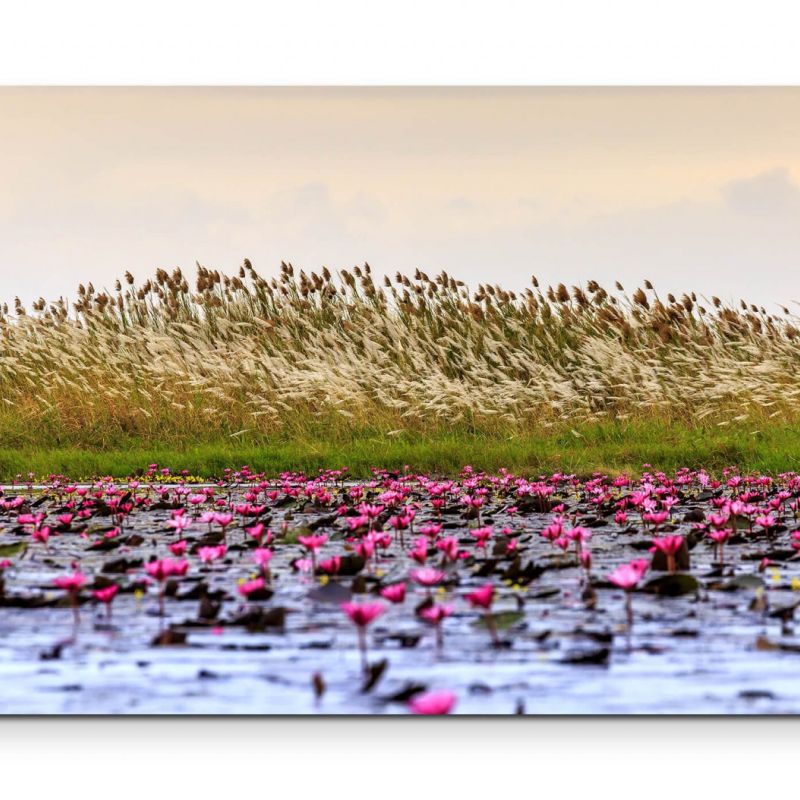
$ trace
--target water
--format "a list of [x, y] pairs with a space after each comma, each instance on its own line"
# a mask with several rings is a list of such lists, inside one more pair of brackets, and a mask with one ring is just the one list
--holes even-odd
[[[165, 526], [170, 510], [137, 510], [129, 517], [117, 547], [107, 552], [86, 549], [101, 535], [66, 532], [51, 536], [49, 554], [0, 509], [0, 548], [27, 541], [27, 549], [5, 573], [6, 598], [0, 612], [0, 708], [6, 714], [407, 714], [406, 703], [391, 699], [411, 684], [456, 692], [456, 713], [479, 714], [698, 714], [797, 713], [800, 709], [800, 642], [790, 624], [750, 607], [757, 595], [765, 597], [771, 609], [793, 603], [792, 578], [800, 578], [797, 562], [787, 558], [759, 575], [758, 559], [765, 551], [790, 550], [788, 530], [771, 540], [746, 536], [741, 543], [726, 546], [726, 575], [716, 577], [712, 548], [702, 540], [691, 550], [691, 573], [700, 580], [700, 591], [673, 598], [635, 592], [633, 630], [626, 630], [623, 592], [599, 583], [595, 609], [582, 601], [582, 574], [576, 567], [547, 569], [526, 586], [501, 579], [510, 560], [499, 558], [490, 577], [474, 575], [479, 568], [489, 571], [484, 555], [461, 562], [445, 594], [435, 593], [436, 600], [455, 603], [455, 611], [444, 623], [444, 647], [437, 649], [433, 629], [414, 615], [413, 607], [425, 597], [425, 590], [409, 583], [406, 603], [391, 608], [368, 629], [369, 661], [389, 664], [373, 689], [364, 693], [355, 629], [339, 607], [333, 584], [349, 590], [353, 579], [345, 576], [323, 587], [323, 600], [308, 597], [320, 581], [292, 570], [290, 562], [304, 554], [301, 545], [275, 543], [272, 569], [274, 596], [249, 606], [286, 609], [284, 626], [252, 632], [231, 622], [245, 610], [236, 583], [253, 575], [249, 542], [238, 525], [230, 527], [225, 562], [203, 567], [195, 555], [175, 597], [166, 598], [166, 617], [159, 619], [154, 586], [142, 597], [133, 592], [144, 570], [104, 576], [121, 583], [109, 626], [102, 609], [89, 599], [81, 608], [81, 623], [73, 640], [72, 609], [51, 581], [76, 561], [92, 581], [109, 561], [169, 555], [165, 545], [179, 538]], [[562, 557], [538, 534], [552, 514], [509, 515], [504, 497], [484, 509], [496, 531], [506, 523], [515, 529], [523, 562], [557, 568]], [[648, 535], [640, 529], [623, 533], [610, 515], [592, 530], [593, 578], [600, 582], [611, 568], [643, 554]], [[496, 612], [521, 612], [512, 625], [499, 631], [504, 647], [493, 648], [486, 630], [475, 626], [480, 616], [462, 597], [489, 579], [497, 586]], [[369, 578], [366, 589], [404, 579], [414, 566], [396, 542], [380, 559], [381, 578]], [[198, 599], [180, 599], [201, 581], [225, 595], [216, 621], [198, 620]], [[302, 511], [292, 505], [268, 511], [276, 532], [285, 516], [290, 527], [312, 523], [331, 511]], [[345, 553], [343, 523], [338, 520], [318, 529], [332, 536], [319, 557]], [[460, 512], [443, 517], [451, 527], [442, 533], [463, 538], [462, 548], [476, 554]], [[735, 575], [752, 575], [764, 583], [730, 591], [714, 588]], [[153, 638], [163, 629], [186, 635], [184, 645], [152, 646]], [[192, 547], [205, 535], [209, 527], [196, 521], [184, 535]], [[327, 688], [320, 699], [312, 692], [312, 676], [319, 672]], [[433, 516], [421, 493], [416, 525]], [[688, 496], [673, 512], [676, 520], [699, 501]], [[49, 604], [42, 607], [15, 607], [33, 599]], [[89, 520], [89, 526], [109, 526], [108, 517]], [[572, 497], [571, 508], [596, 516]], [[690, 523], [677, 523], [677, 532], [690, 533]], [[568, 663], [581, 656], [603, 663]], [[51, 514], [57, 510], [55, 501], [40, 505]]]

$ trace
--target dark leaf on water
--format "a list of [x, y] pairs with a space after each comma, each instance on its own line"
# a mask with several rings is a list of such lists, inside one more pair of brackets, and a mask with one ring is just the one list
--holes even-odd
[[351, 592], [348, 587], [337, 581], [329, 581], [327, 584], [318, 586], [308, 592], [308, 598], [317, 602], [325, 603], [338, 604], [350, 600]]
[[204, 597], [200, 600], [198, 612], [198, 618], [202, 620], [212, 620], [216, 619], [219, 613], [221, 606], [221, 602], [212, 600], [207, 597]]
[[390, 634], [383, 637], [379, 640], [381, 644], [385, 642], [396, 642], [400, 647], [405, 649], [412, 648], [418, 645], [419, 641], [421, 640], [421, 636], [417, 634], [398, 633], [396, 634]]
[[187, 638], [187, 633], [168, 628], [157, 635], [151, 642], [151, 646], [170, 646], [185, 645]]
[[132, 569], [136, 569], [141, 567], [143, 563], [143, 559], [128, 559], [123, 557], [123, 558], [116, 559], [103, 563], [102, 572], [106, 574], [122, 574]]
[[372, 690], [384, 674], [389, 664], [388, 659], [382, 659], [382, 660], [368, 666], [368, 671], [361, 689], [361, 693], [367, 693]]
[[326, 685], [322, 675], [320, 672], [315, 672], [312, 676], [312, 686], [316, 700], [320, 700], [323, 696], [326, 690]]
[[662, 576], [651, 580], [642, 588], [644, 592], [665, 596], [672, 597], [688, 594], [696, 593], [700, 590], [700, 585], [696, 578], [688, 574], [677, 573]]
[[397, 692], [391, 695], [380, 697], [385, 703], [406, 703], [415, 696], [427, 690], [427, 685], [418, 683], [409, 683]]
[[741, 690], [738, 695], [741, 698], [747, 700], [760, 700], [758, 699], [775, 700], [775, 694], [766, 690]]
[[253, 607], [236, 616], [228, 624], [233, 625], [244, 626], [250, 632], [261, 632], [269, 628], [274, 628], [283, 629], [285, 622], [286, 609], [283, 607], [276, 607], [265, 610], [259, 607]]
[[365, 565], [365, 561], [363, 557], [357, 554], [353, 553], [341, 557], [340, 565], [338, 574], [342, 576], [354, 576], [361, 572]]
[[330, 514], [319, 517], [315, 520], [308, 523], [306, 527], [311, 531], [315, 531], [323, 527], [329, 527], [333, 525], [338, 518], [338, 514]]
[[725, 591], [735, 591], [741, 589], [756, 589], [764, 586], [764, 581], [760, 576], [752, 574], [743, 574], [733, 578], [719, 587]]
[[796, 608], [800, 605], [800, 601], [796, 601], [790, 604], [771, 608], [767, 617], [780, 619], [784, 621], [788, 621], [793, 619]]
[[560, 663], [564, 664], [579, 665], [607, 665], [610, 657], [610, 648], [598, 648], [600, 649], [585, 651], [577, 651], [566, 654]]
[[40, 653], [39, 658], [44, 661], [57, 660], [61, 658], [61, 655], [65, 642], [59, 642], [52, 647]]

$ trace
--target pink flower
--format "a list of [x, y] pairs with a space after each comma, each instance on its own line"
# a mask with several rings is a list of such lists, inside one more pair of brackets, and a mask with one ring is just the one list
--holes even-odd
[[454, 693], [447, 691], [438, 691], [436, 692], [428, 692], [416, 695], [409, 701], [408, 705], [412, 713], [420, 715], [445, 715], [450, 713], [454, 707], [457, 699]]
[[571, 541], [577, 541], [583, 544], [591, 538], [591, 531], [581, 526], [579, 526], [572, 529], [564, 531], [564, 536]]
[[427, 549], [428, 545], [425, 537], [420, 537], [415, 541], [415, 545], [413, 549], [409, 551], [409, 556], [421, 565], [424, 565], [427, 559]]
[[383, 588], [380, 592], [381, 596], [393, 603], [401, 603], [404, 601], [406, 593], [406, 588], [405, 584], [401, 582]]
[[485, 548], [488, 540], [492, 534], [492, 527], [487, 526], [472, 529], [471, 534], [476, 540], [476, 546], [479, 548]]
[[186, 516], [180, 515], [168, 521], [166, 526], [173, 528], [177, 532], [181, 532], [190, 527], [192, 523], [191, 519]]
[[717, 529], [719, 530], [708, 531], [708, 537], [718, 544], [724, 544], [728, 540], [732, 533], [732, 529]]
[[458, 554], [458, 541], [454, 536], [449, 536], [443, 538], [436, 542], [436, 548], [443, 553], [446, 558], [451, 561], [456, 561]]
[[319, 567], [325, 572], [332, 575], [337, 575], [341, 567], [341, 557], [337, 555], [319, 562]]
[[439, 523], [430, 522], [425, 524], [420, 527], [420, 533], [427, 537], [431, 538], [435, 538], [440, 533], [442, 529], [442, 525]]
[[50, 533], [50, 528], [46, 526], [33, 530], [32, 535], [33, 539], [47, 545]]
[[480, 607], [486, 609], [490, 609], [493, 601], [495, 589], [492, 583], [487, 583], [478, 589], [466, 595], [466, 598], [472, 606]]
[[273, 555], [272, 549], [264, 548], [258, 548], [253, 551], [252, 557], [254, 562], [263, 570], [268, 567]]
[[198, 554], [201, 561], [206, 564], [222, 559], [226, 553], [227, 549], [225, 545], [223, 544], [216, 546], [199, 547]]
[[[260, 544], [264, 533], [265, 525], [262, 523], [258, 523], [251, 526], [245, 528], [246, 533], [255, 539], [258, 544]], [[271, 536], [268, 531], [268, 544]]]
[[438, 625], [446, 618], [452, 614], [453, 610], [453, 604], [434, 605], [423, 608], [419, 611], [419, 616], [428, 622], [434, 625]]
[[627, 591], [631, 591], [636, 586], [643, 576], [646, 570], [648, 565], [645, 559], [632, 560], [629, 564], [621, 565], [608, 575], [608, 580], [615, 585]]
[[430, 587], [437, 585], [444, 579], [445, 575], [443, 572], [434, 568], [427, 567], [413, 570], [409, 574], [411, 579], [415, 582], [423, 586]]
[[356, 543], [355, 548], [357, 554], [366, 560], [373, 556], [375, 551], [375, 541], [370, 537], [367, 537]]
[[223, 528], [223, 530], [229, 526], [233, 520], [233, 515], [227, 511], [223, 513], [215, 513], [213, 516], [213, 520]]
[[328, 540], [328, 536], [324, 534], [320, 534], [316, 535], [312, 534], [310, 535], [301, 535], [297, 537], [298, 542], [310, 551], [317, 552]]
[[265, 588], [265, 583], [263, 577], [259, 577], [241, 584], [237, 588], [238, 592], [244, 597], [247, 598], [252, 594]]
[[151, 561], [145, 564], [145, 571], [152, 577], [161, 582], [166, 581], [168, 577], [177, 576], [183, 576], [187, 573], [189, 564], [187, 560], [180, 560], [174, 561], [168, 557], [160, 560]]
[[570, 544], [570, 540], [565, 537], [567, 536], [560, 536], [553, 541], [553, 544], [560, 548], [563, 551], [568, 551]]
[[105, 604], [110, 604], [113, 600], [118, 592], [119, 588], [115, 583], [108, 586], [94, 591], [91, 593], [96, 599]]
[[385, 607], [379, 602], [369, 602], [361, 604], [353, 602], [345, 602], [340, 606], [354, 624], [360, 628], [363, 628], [367, 626], [385, 611]]
[[679, 535], [671, 535], [660, 538], [654, 538], [652, 541], [653, 546], [650, 548], [650, 552], [655, 552], [659, 551], [668, 556], [673, 556], [677, 553], [684, 541], [683, 537]]
[[178, 557], [183, 556], [186, 552], [188, 544], [186, 540], [180, 540], [169, 545], [169, 549], [173, 555]]
[[57, 577], [53, 582], [55, 586], [71, 593], [77, 593], [86, 583], [87, 579], [85, 575], [76, 569], [72, 574], [64, 576]]

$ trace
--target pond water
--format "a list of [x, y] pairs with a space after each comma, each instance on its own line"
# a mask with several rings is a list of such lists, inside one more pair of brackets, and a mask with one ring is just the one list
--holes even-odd
[[[777, 524], [768, 532], [741, 518], [725, 548], [722, 567], [704, 529], [716, 499], [739, 497], [746, 487], [665, 482], [676, 502], [656, 534], [685, 536], [677, 577], [651, 568], [632, 594], [633, 626], [626, 625], [625, 592], [607, 581], [609, 572], [632, 559], [648, 558], [653, 531], [631, 505], [625, 522], [614, 521], [621, 501], [642, 487], [601, 482], [601, 503], [594, 484], [556, 479], [546, 505], [564, 504], [565, 529], [583, 525], [592, 561], [590, 572], [580, 567], [572, 544], [565, 552], [540, 535], [557, 514], [504, 478], [472, 475], [437, 494], [428, 478], [381, 476], [369, 485], [324, 478], [310, 482], [300, 477], [213, 487], [214, 496], [184, 512], [193, 522], [181, 532], [167, 526], [197, 487], [97, 484], [81, 499], [62, 483], [36, 489], [5, 488], [0, 509], [0, 559], [7, 558], [0, 604], [0, 709], [7, 714], [406, 714], [408, 699], [422, 691], [448, 690], [458, 696], [454, 714], [731, 714], [800, 712], [800, 644], [792, 620], [800, 573], [792, 546], [797, 489], [791, 478], [749, 487], [748, 502], [762, 510], [782, 490], [786, 495], [772, 511]], [[364, 499], [387, 506], [371, 525], [392, 532], [389, 514], [414, 507], [413, 526], [362, 565], [353, 549], [365, 532], [347, 525]], [[246, 525], [261, 519], [272, 532], [269, 591], [245, 600], [237, 588], [258, 571], [252, 556], [256, 544], [235, 507], [257, 505]], [[339, 605], [346, 600], [383, 602], [385, 610], [366, 630], [369, 664], [386, 663], [366, 691], [356, 629]], [[147, 582], [144, 563], [172, 556], [167, 545], [186, 540], [188, 573], [165, 584], [164, 615], [159, 615], [158, 581]], [[409, 578], [420, 565], [408, 554], [427, 520], [444, 525], [438, 536], [430, 536], [426, 563], [446, 573], [438, 586], [428, 589]], [[318, 563], [338, 554], [347, 564], [338, 576], [313, 575], [304, 562], [309, 552], [296, 538], [312, 532], [328, 536], [315, 558]], [[235, 508], [224, 538], [228, 549], [219, 561], [202, 564], [197, 551], [224, 541], [220, 525], [195, 518], [202, 510]], [[492, 582], [498, 645], [465, 595]], [[438, 645], [435, 629], [414, 610], [430, 596], [435, 604], [452, 604]], [[79, 568], [88, 582], [79, 592], [80, 622], [76, 625], [70, 597], [53, 582]], [[479, 523], [492, 531], [485, 550], [476, 545], [477, 514], [459, 499], [481, 487], [487, 489]], [[380, 587], [406, 582], [406, 601], [395, 605], [379, 598]], [[117, 583], [111, 618], [90, 590]], [[447, 535], [456, 538], [460, 556], [448, 563], [434, 543]], [[120, 517], [107, 502], [115, 497], [134, 506]], [[33, 529], [51, 527], [46, 544], [31, 537]], [[88, 512], [64, 526], [58, 514]], [[380, 496], [400, 490], [396, 509]], [[430, 500], [443, 496], [447, 502], [437, 510]], [[19, 522], [38, 513], [46, 515], [34, 523]], [[363, 488], [362, 497], [351, 497], [354, 485]]]

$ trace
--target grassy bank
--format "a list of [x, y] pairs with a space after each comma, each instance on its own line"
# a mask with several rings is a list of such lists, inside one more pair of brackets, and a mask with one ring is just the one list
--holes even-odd
[[0, 449], [0, 479], [7, 481], [17, 474], [32, 471], [38, 475], [60, 472], [76, 478], [104, 475], [127, 476], [153, 462], [202, 477], [218, 476], [225, 467], [249, 466], [272, 473], [288, 469], [312, 471], [348, 465], [353, 475], [368, 475], [370, 467], [402, 468], [406, 463], [415, 470], [454, 474], [466, 463], [489, 471], [502, 467], [524, 472], [560, 470], [585, 474], [597, 470], [637, 474], [645, 463], [669, 471], [685, 465], [715, 470], [734, 464], [743, 469], [777, 472], [800, 469], [800, 429], [785, 425], [773, 425], [758, 432], [746, 427], [693, 426], [639, 423], [630, 425], [599, 424], [585, 425], [551, 436], [503, 438], [445, 435], [422, 438], [359, 437], [331, 440], [251, 441], [217, 440], [189, 444], [182, 448], [166, 447], [153, 442], [133, 440], [102, 449], [31, 447]]

